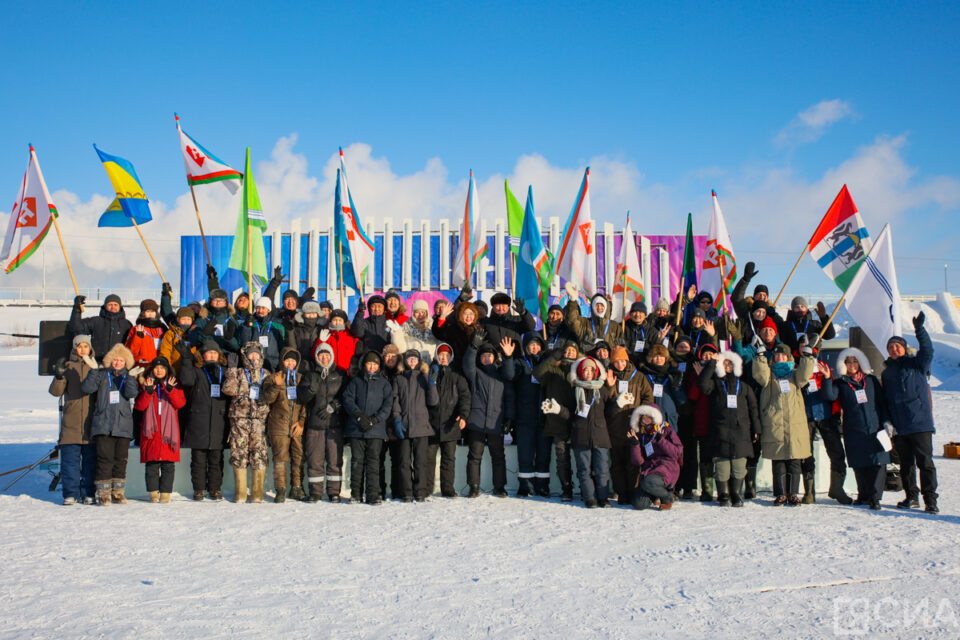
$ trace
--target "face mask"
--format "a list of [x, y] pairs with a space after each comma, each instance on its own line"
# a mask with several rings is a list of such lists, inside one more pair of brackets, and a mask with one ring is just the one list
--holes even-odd
[[794, 361], [786, 361], [784, 362], [778, 362], [773, 364], [771, 368], [774, 374], [779, 378], [784, 377], [788, 375], [793, 371], [794, 367]]

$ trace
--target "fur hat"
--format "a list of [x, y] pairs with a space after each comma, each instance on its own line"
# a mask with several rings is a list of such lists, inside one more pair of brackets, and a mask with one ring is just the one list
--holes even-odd
[[641, 301], [634, 301], [630, 307], [629, 311], [630, 313], [637, 312], [641, 312], [645, 314], [648, 312], [647, 307], [645, 302]]
[[629, 356], [627, 351], [624, 346], [619, 345], [614, 347], [611, 353], [609, 358], [610, 362], [614, 362], [618, 360], [624, 360], [629, 361]]
[[630, 427], [633, 432], [638, 432], [640, 429], [640, 421], [643, 416], [651, 416], [655, 425], [663, 424], [664, 419], [661, 410], [656, 404], [651, 403], [642, 405], [633, 410], [630, 420]]
[[511, 299], [509, 295], [505, 293], [501, 292], [497, 292], [491, 297], [490, 302], [491, 305], [496, 305], [500, 304], [511, 305]]
[[178, 320], [182, 318], [186, 317], [191, 319], [191, 321], [195, 320], [196, 315], [192, 309], [188, 306], [183, 306], [178, 309], [176, 316]]
[[591, 348], [591, 353], [594, 353], [600, 349], [605, 349], [609, 352], [611, 349], [609, 343], [604, 340], [599, 340], [594, 343], [592, 350]]
[[265, 296], [261, 296], [256, 300], [255, 308], [263, 307], [269, 310], [273, 310], [273, 304], [271, 299]]
[[665, 297], [661, 296], [658, 300], [654, 308], [655, 311], [662, 310], [669, 311], [670, 307], [670, 301]]
[[84, 343], [92, 347], [91, 336], [87, 334], [78, 334], [74, 336], [72, 342], [72, 346], [74, 349], [80, 344]]
[[790, 307], [792, 309], [798, 306], [801, 306], [805, 308], [809, 308], [807, 302], [805, 298], [801, 296], [797, 296], [792, 299]]
[[864, 352], [856, 348], [851, 347], [843, 350], [839, 353], [836, 363], [837, 372], [839, 376], [843, 376], [847, 375], [847, 367], [845, 361], [848, 357], [855, 357], [859, 364], [861, 371], [865, 374], [872, 374], [872, 368], [868, 359]]
[[248, 360], [249, 354], [256, 352], [260, 357], [261, 365], [263, 361], [263, 346], [257, 341], [249, 341], [244, 344], [241, 349], [241, 354], [244, 358], [244, 360]]
[[389, 355], [391, 354], [399, 356], [400, 352], [399, 348], [393, 344], [388, 344], [383, 347], [381, 354], [383, 356]]
[[647, 362], [652, 362], [653, 358], [658, 356], [662, 356], [669, 360], [670, 356], [669, 351], [666, 347], [661, 344], [654, 344], [646, 353], [646, 358], [645, 358]]
[[302, 312], [305, 314], [312, 313], [319, 315], [321, 311], [321, 306], [315, 301], [312, 300], [305, 302], [302, 308]]
[[125, 368], [129, 370], [134, 366], [135, 359], [131, 351], [121, 343], [117, 343], [107, 351], [103, 359], [105, 366], [110, 367], [113, 359], [117, 357], [123, 357], [125, 364]]
[[345, 311], [341, 309], [334, 309], [330, 314], [329, 321], [330, 319], [331, 323], [334, 318], [341, 318], [345, 324], [348, 322], [348, 317]]
[[732, 362], [734, 375], [739, 378], [742, 374], [743, 362], [741, 357], [733, 351], [723, 351], [719, 353], [717, 360], [717, 365], [715, 368], [715, 375], [718, 377], [722, 377], [726, 374], [723, 363], [728, 360]]
[[329, 344], [325, 343], [321, 343], [317, 348], [314, 354], [314, 360], [318, 366], [322, 366], [320, 362], [320, 354], [324, 352], [329, 353], [331, 357], [330, 367], [334, 366], [335, 354], [333, 348]]
[[216, 299], [221, 299], [227, 302], [228, 300], [228, 294], [224, 289], [220, 288], [216, 288], [211, 291], [209, 297], [209, 301], [213, 302], [212, 301]]
[[146, 299], [141, 301], [140, 306], [140, 312], [148, 311], [159, 312], [159, 307], [156, 301], [151, 299]]
[[429, 312], [429, 306], [426, 300], [422, 299], [413, 300], [411, 309], [412, 311], [423, 310]]

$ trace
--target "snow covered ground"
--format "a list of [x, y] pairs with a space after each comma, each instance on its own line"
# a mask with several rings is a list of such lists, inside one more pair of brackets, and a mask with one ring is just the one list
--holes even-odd
[[[296, 503], [244, 505], [177, 500], [168, 506], [138, 501], [110, 508], [59, 506], [59, 493], [48, 493], [49, 473], [35, 470], [0, 498], [0, 637], [369, 637], [373, 638], [484, 637], [504, 638], [829, 636], [960, 637], [960, 602], [956, 548], [960, 524], [956, 497], [960, 491], [960, 461], [938, 458], [942, 514], [936, 517], [893, 507], [903, 494], [886, 494], [882, 512], [841, 506], [822, 496], [815, 506], [774, 508], [768, 494], [738, 510], [684, 502], [667, 512], [635, 512], [630, 509], [588, 510], [553, 499], [432, 499], [423, 504], [345, 505]], [[45, 392], [49, 379], [36, 376], [35, 349], [0, 349], [0, 472], [42, 458], [56, 439], [56, 405]], [[949, 354], [950, 339], [960, 339], [930, 306], [941, 385], [934, 393], [937, 453], [948, 440], [960, 440], [960, 391], [943, 390], [960, 357]], [[0, 328], [14, 321], [1, 309]]]

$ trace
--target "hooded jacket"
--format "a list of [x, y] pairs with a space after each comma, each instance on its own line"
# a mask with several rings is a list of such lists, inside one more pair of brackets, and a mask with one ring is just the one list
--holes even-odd
[[[576, 359], [568, 361], [564, 360], [562, 356], [565, 347], [571, 345], [575, 347], [575, 343], [571, 341], [560, 348], [547, 354], [534, 368], [533, 374], [540, 382], [542, 386], [542, 398], [547, 399], [554, 399], [562, 406], [572, 406], [574, 401], [573, 389], [567, 378], [569, 367]], [[544, 435], [553, 438], [566, 441], [570, 436], [569, 421], [562, 418], [557, 414], [546, 414], [544, 418]]]
[[[185, 342], [185, 337], [190, 330], [185, 330], [175, 323], [165, 331], [161, 340], [158, 355], [164, 358], [169, 362], [174, 373], [179, 376], [182, 368], [181, 357], [180, 352], [174, 347], [180, 342]], [[191, 347], [191, 353], [196, 353], [196, 349]]]
[[[631, 417], [631, 429], [637, 432], [637, 441], [631, 444], [631, 462], [640, 468], [641, 478], [652, 474], [661, 475], [667, 488], [673, 487], [678, 480], [683, 459], [683, 446], [676, 432], [668, 425], [663, 425], [659, 432], [651, 436], [644, 434], [640, 431], [640, 420], [643, 415], [650, 415], [656, 424], [663, 424], [662, 414], [655, 405], [646, 405], [636, 408]], [[648, 455], [645, 450], [648, 443], [653, 451]]]
[[[227, 370], [223, 354], [216, 363], [198, 366], [193, 359], [183, 361], [180, 370], [179, 382], [184, 389], [187, 401], [187, 409], [184, 414], [182, 447], [194, 449], [215, 450], [224, 448], [228, 431], [227, 421], [228, 397], [221, 391]], [[212, 385], [219, 385], [221, 390], [217, 398], [212, 396]]]
[[[300, 355], [297, 349], [292, 347], [286, 347], [281, 355], [278, 371], [266, 377], [263, 390], [264, 400], [271, 408], [267, 418], [267, 432], [271, 435], [291, 437], [294, 424], [305, 425], [306, 409], [297, 392], [297, 388], [303, 376], [299, 371]], [[290, 356], [298, 363], [292, 371], [287, 371], [282, 362]], [[288, 398], [288, 387], [293, 387], [294, 398]]]
[[[133, 365], [133, 355], [126, 347], [118, 343], [108, 350], [104, 356], [108, 368], [90, 370], [81, 385], [81, 392], [85, 394], [96, 394], [95, 407], [91, 428], [91, 437], [103, 435], [132, 439], [134, 435], [131, 401], [135, 399], [139, 391], [136, 377], [128, 374]], [[118, 372], [109, 367], [109, 363], [116, 357], [123, 357], [125, 365]], [[115, 403], [110, 402], [111, 391], [119, 391], [119, 401]]]
[[298, 310], [286, 332], [286, 346], [294, 348], [299, 352], [304, 369], [311, 369], [313, 365], [313, 351], [318, 339], [320, 331], [327, 327], [327, 320], [319, 316], [315, 319], [306, 319], [302, 312]]
[[504, 357], [501, 364], [484, 365], [478, 364], [478, 351], [471, 345], [466, 350], [463, 368], [465, 377], [471, 390], [471, 408], [467, 421], [466, 429], [492, 435], [502, 434], [504, 419], [514, 419], [513, 385], [511, 383], [515, 376], [515, 366], [513, 357]]
[[[854, 468], [888, 464], [890, 460], [890, 453], [885, 451], [877, 438], [878, 433], [889, 418], [883, 390], [878, 379], [873, 375], [869, 361], [864, 353], [858, 349], [849, 348], [840, 352], [837, 361], [837, 369], [838, 379], [828, 378], [823, 379], [823, 392], [827, 400], [838, 400], [843, 414], [843, 439], [849, 465]], [[848, 374], [844, 360], [849, 356], [856, 357], [864, 374], [863, 381], [858, 381]], [[857, 390], [865, 390], [866, 402], [862, 403], [857, 400]]]
[[603, 316], [599, 317], [595, 315], [593, 300], [591, 300], [591, 318], [585, 319], [581, 316], [580, 307], [576, 301], [570, 300], [566, 305], [564, 312], [566, 326], [575, 334], [582, 351], [587, 351], [592, 349], [595, 342], [602, 340], [607, 342], [611, 347], [622, 343], [623, 337], [620, 323], [611, 320], [611, 304], [607, 300]]
[[[61, 414], [61, 424], [58, 445], [88, 444], [91, 440], [91, 429], [94, 411], [94, 396], [81, 390], [82, 383], [92, 369], [77, 353], [74, 346], [65, 365], [66, 371], [62, 379], [55, 378], [50, 382], [49, 391], [52, 396], [64, 398]], [[90, 356], [95, 359], [95, 354], [91, 351]]]
[[[611, 444], [606, 421], [607, 404], [612, 401], [615, 405], [615, 387], [606, 386], [606, 368], [596, 359], [588, 356], [579, 358], [571, 364], [568, 373], [568, 381], [574, 391], [572, 404], [560, 406], [559, 418], [569, 421], [571, 447], [577, 449], [610, 448]], [[597, 367], [597, 377], [589, 382], [578, 375], [580, 365], [588, 360], [593, 361]]]
[[[343, 395], [343, 406], [346, 416], [346, 423], [344, 433], [345, 438], [379, 439], [383, 440], [387, 439], [386, 421], [393, 410], [393, 392], [391, 384], [379, 370], [372, 374], [363, 371], [349, 381]], [[375, 422], [370, 430], [364, 431], [357, 419], [360, 415], [373, 418]]]
[[[240, 420], [251, 420], [260, 430], [265, 430], [265, 421], [269, 413], [269, 405], [265, 402], [263, 385], [268, 374], [261, 365], [256, 367], [247, 355], [256, 352], [261, 356], [259, 363], [263, 362], [263, 349], [258, 342], [248, 342], [242, 347], [240, 355], [240, 366], [227, 368], [221, 393], [231, 397], [228, 412], [228, 416], [232, 422]], [[259, 387], [259, 392], [256, 399], [251, 398], [251, 386]]]
[[[717, 360], [708, 361], [698, 379], [698, 385], [703, 394], [709, 398], [710, 415], [709, 420], [709, 433], [713, 457], [727, 459], [753, 457], [753, 437], [760, 436], [762, 429], [756, 397], [750, 385], [741, 379], [743, 371], [742, 359], [735, 353], [724, 351], [719, 354]], [[733, 373], [725, 373], [722, 363], [728, 360], [734, 364]], [[736, 397], [736, 406], [732, 408], [727, 396]]]
[[[323, 367], [320, 363], [319, 357], [315, 357], [313, 370], [304, 375], [297, 389], [298, 397], [306, 407], [306, 428], [317, 430], [343, 428], [342, 396], [347, 379], [331, 359], [329, 367]], [[322, 343], [318, 346], [316, 356], [325, 351], [333, 355], [333, 348]], [[328, 410], [328, 406], [333, 409], [332, 413]]]
[[260, 319], [255, 314], [247, 318], [246, 322], [240, 327], [237, 333], [240, 343], [258, 342], [263, 348], [264, 363], [267, 370], [273, 372], [280, 369], [280, 357], [281, 347], [286, 344], [286, 337], [285, 330], [281, 322], [275, 319], [272, 311]]
[[321, 344], [328, 344], [333, 351], [335, 367], [344, 375], [357, 373], [351, 369], [360, 341], [351, 334], [349, 325], [342, 330], [336, 331], [328, 326], [324, 328], [328, 331], [327, 340], [320, 339], [323, 329], [318, 333], [318, 337], [312, 348], [312, 357], [315, 361]]
[[90, 318], [83, 318], [80, 309], [74, 308], [67, 326], [67, 331], [71, 336], [82, 335], [91, 335], [91, 349], [98, 354], [106, 354], [114, 345], [123, 343], [130, 331], [132, 325], [126, 318], [122, 304], [118, 312], [113, 313], [106, 310], [105, 306], [101, 307], [98, 315]]
[[429, 365], [421, 361], [416, 369], [412, 370], [406, 368], [406, 363], [399, 364], [392, 382], [394, 396], [392, 417], [400, 420], [406, 429], [408, 438], [428, 437], [434, 434], [430, 423], [429, 408], [436, 406], [439, 402], [437, 386], [428, 384]]
[[802, 394], [802, 390], [811, 376], [815, 365], [812, 357], [806, 356], [801, 358], [794, 370], [783, 379], [785, 392], [781, 388], [781, 382], [773, 373], [765, 357], [757, 357], [752, 361], [753, 376], [761, 388], [758, 407], [762, 423], [761, 447], [763, 457], [772, 460], [803, 459], [811, 456], [810, 436]]
[[152, 362], [159, 354], [160, 344], [166, 328], [159, 318], [138, 318], [136, 325], [132, 326], [126, 337], [125, 346], [130, 349], [134, 356], [135, 362], [138, 366], [145, 366]]
[[[611, 367], [616, 380], [611, 392], [611, 400], [607, 405], [607, 428], [610, 438], [611, 446], [615, 447], [627, 445], [627, 435], [630, 429], [630, 421], [633, 411], [637, 406], [654, 403], [653, 391], [646, 376], [639, 372], [629, 360], [622, 372]], [[624, 392], [624, 386], [626, 391], [634, 395], [634, 402], [620, 408], [616, 401], [619, 395]]]
[[927, 378], [933, 358], [933, 347], [932, 342], [925, 328], [921, 326], [915, 333], [920, 347], [915, 355], [905, 355], [897, 359], [888, 358], [885, 362], [885, 368], [881, 376], [888, 412], [898, 434], [904, 435], [926, 432], [935, 432], [932, 410], [931, 390]]
[[452, 362], [446, 366], [440, 366], [437, 385], [439, 404], [428, 408], [431, 424], [435, 433], [441, 442], [457, 441], [462, 433], [455, 419], [459, 417], [466, 421], [470, 413], [471, 407], [471, 393], [466, 379], [452, 367]]

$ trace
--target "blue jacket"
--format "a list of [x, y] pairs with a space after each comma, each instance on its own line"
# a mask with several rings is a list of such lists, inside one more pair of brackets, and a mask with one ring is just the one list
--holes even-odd
[[[888, 419], [883, 391], [877, 378], [872, 375], [866, 375], [862, 385], [845, 376], [836, 380], [823, 378], [821, 392], [830, 403], [838, 398], [843, 412], [843, 437], [848, 463], [852, 468], [885, 465], [890, 462], [890, 454], [883, 449], [876, 435], [882, 428], [882, 424]], [[856, 389], [866, 389], [867, 403], [857, 403], [856, 396]]]
[[[81, 384], [81, 389], [84, 394], [96, 394], [96, 402], [90, 436], [106, 435], [131, 439], [135, 436], [131, 401], [138, 395], [139, 389], [137, 377], [132, 375], [125, 368], [116, 373], [111, 369], [99, 369], [91, 370]], [[110, 404], [110, 391], [119, 391], [119, 402]]]
[[933, 348], [931, 340], [925, 328], [921, 327], [916, 332], [919, 348], [917, 354], [912, 356], [907, 355], [895, 360], [889, 357], [885, 362], [885, 369], [881, 376], [888, 413], [897, 433], [904, 435], [927, 432], [935, 432], [932, 410], [931, 390], [927, 380], [927, 376], [933, 357]]
[[[374, 375], [364, 372], [352, 378], [347, 385], [342, 398], [342, 404], [347, 418], [343, 437], [350, 438], [375, 439], [387, 440], [386, 421], [393, 409], [393, 390], [391, 382], [378, 370]], [[362, 431], [357, 419], [361, 415], [376, 418], [376, 424], [368, 431]]]

